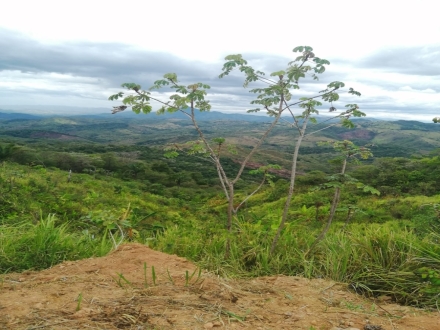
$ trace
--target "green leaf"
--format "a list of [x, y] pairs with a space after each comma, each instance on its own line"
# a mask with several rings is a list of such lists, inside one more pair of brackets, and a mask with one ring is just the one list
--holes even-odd
[[270, 74], [270, 76], [282, 76], [286, 74], [287, 73], [283, 70], [279, 70], [281, 71], [277, 71]]
[[327, 85], [328, 88], [331, 89], [337, 89], [345, 87], [345, 84], [343, 82], [335, 81]]
[[352, 88], [349, 88], [349, 92], [347, 93], [354, 95], [361, 96], [361, 93], [356, 91]]
[[177, 83], [177, 75], [174, 73], [168, 73], [163, 76], [163, 77], [168, 80], [175, 83], [176, 81]]
[[350, 120], [346, 118], [343, 118], [341, 124], [343, 127], [350, 128], [350, 129], [355, 127], [355, 124]]
[[150, 86], [150, 90], [159, 89], [164, 86], [168, 85], [171, 83], [167, 80], [157, 80], [157, 82], [156, 80], [151, 88]]
[[141, 86], [137, 84], [133, 83], [123, 83], [121, 86], [126, 88], [130, 90], [138, 91], [141, 90]]
[[371, 194], [375, 194], [379, 196], [380, 195], [380, 191], [370, 186], [366, 185], [363, 187], [363, 191], [366, 192], [370, 192]]
[[165, 106], [162, 106], [161, 108], [156, 111], [156, 113], [157, 115], [161, 115], [165, 113], [166, 109]]
[[312, 60], [316, 63], [320, 65], [330, 65], [330, 62], [329, 61], [325, 59], [321, 59], [317, 57], [316, 57]]
[[148, 114], [152, 111], [152, 107], [150, 105], [146, 104], [147, 105], [143, 105], [141, 108], [141, 109], [144, 114]]
[[317, 73], [321, 74], [325, 72], [325, 67], [320, 65], [314, 68], [315, 73]]
[[123, 94], [123, 92], [119, 92], [119, 93], [112, 95], [107, 99], [112, 101], [120, 98], [123, 97], [124, 92]]

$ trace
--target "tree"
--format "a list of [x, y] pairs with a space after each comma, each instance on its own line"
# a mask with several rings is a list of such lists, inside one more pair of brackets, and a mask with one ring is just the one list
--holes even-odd
[[[340, 157], [336, 161], [340, 164], [341, 168], [340, 173], [329, 177], [329, 182], [323, 184], [317, 187], [317, 189], [328, 188], [334, 188], [335, 190], [328, 219], [326, 225], [306, 254], [310, 253], [319, 242], [323, 240], [331, 225], [335, 215], [340, 199], [341, 189], [345, 186], [350, 185], [354, 185], [358, 188], [362, 188], [364, 192], [368, 192], [379, 195], [379, 191], [358, 181], [346, 173], [347, 164], [350, 162], [359, 163], [359, 159], [367, 159], [373, 156], [370, 149], [366, 147], [358, 147], [353, 142], [346, 140], [342, 141], [330, 142], [325, 143], [333, 146], [334, 150], [340, 153]], [[348, 221], [350, 218], [350, 212], [349, 210]]]
[[[252, 83], [258, 85], [249, 91], [257, 96], [251, 103], [258, 107], [247, 112], [257, 112], [263, 109], [274, 119], [242, 162], [237, 174], [233, 177], [227, 177], [221, 161], [221, 151], [226, 141], [222, 138], [217, 138], [211, 143], [205, 136], [196, 119], [196, 111], [208, 111], [212, 108], [206, 96], [210, 86], [199, 82], [187, 86], [180, 83], [175, 73], [168, 73], [164, 75], [163, 79], [155, 81], [150, 90], [158, 90], [164, 87], [168, 87], [176, 92], [166, 101], [153, 97], [150, 91], [142, 90], [141, 86], [135, 83], [125, 83], [121, 85], [132, 92], [125, 96], [123, 91], [109, 97], [109, 101], [122, 98], [123, 105], [114, 107], [113, 113], [123, 111], [130, 105], [135, 113], [150, 113], [152, 109], [151, 100], [163, 104], [156, 113], [175, 112], [180, 111], [190, 119], [200, 138], [200, 142], [194, 144], [190, 151], [194, 154], [206, 154], [215, 167], [228, 203], [227, 216], [227, 230], [231, 232], [233, 215], [238, 211], [234, 205], [242, 205], [235, 202], [235, 185], [240, 178], [247, 164], [275, 126], [282, 120], [282, 114], [288, 111], [293, 121], [290, 125], [298, 131], [298, 135], [292, 161], [290, 185], [282, 219], [271, 249], [273, 252], [286, 220], [294, 188], [296, 168], [300, 145], [305, 136], [308, 122], [317, 122], [312, 116], [319, 113], [317, 108], [323, 104], [315, 100], [319, 98], [326, 102], [330, 103], [330, 110], [333, 114], [333, 118], [339, 118], [342, 125], [348, 127], [354, 126], [349, 119], [352, 116], [364, 116], [356, 104], [346, 104], [346, 110], [339, 112], [332, 104], [340, 99], [337, 91], [345, 86], [342, 82], [335, 81], [327, 85], [325, 89], [310, 97], [301, 97], [293, 101], [294, 91], [300, 88], [299, 81], [309, 75], [316, 81], [319, 75], [325, 72], [325, 66], [331, 64], [327, 60], [316, 57], [311, 46], [300, 46], [293, 49], [294, 53], [301, 53], [285, 69], [271, 73], [269, 78], [261, 71], [255, 69], [239, 54], [226, 56], [220, 79], [228, 76], [233, 70], [237, 70], [244, 74], [244, 87], [248, 87]], [[168, 156], [178, 156], [179, 150], [168, 150]], [[299, 107], [301, 111], [300, 115], [295, 115], [293, 111], [294, 107]], [[348, 93], [359, 96], [361, 94], [350, 88]], [[262, 170], [263, 175], [268, 174], [267, 170]], [[330, 123], [327, 127], [335, 125]]]

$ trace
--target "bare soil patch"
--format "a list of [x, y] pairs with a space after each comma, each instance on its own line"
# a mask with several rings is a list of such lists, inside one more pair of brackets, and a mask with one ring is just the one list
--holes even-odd
[[[440, 329], [440, 316], [438, 311], [425, 311], [390, 303], [386, 297], [374, 300], [364, 298], [349, 291], [347, 285], [319, 279], [311, 280], [298, 277], [277, 276], [237, 280], [220, 278], [208, 272], [202, 272], [200, 276], [196, 266], [183, 258], [158, 252], [139, 244], [127, 244], [105, 257], [63, 263], [43, 271], [4, 275], [0, 282], [0, 329], [211, 329], [356, 329], [363, 329], [367, 325], [374, 325], [386, 330]], [[153, 282], [151, 266], [155, 268], [156, 286]], [[147, 266], [145, 282], [144, 262]]]

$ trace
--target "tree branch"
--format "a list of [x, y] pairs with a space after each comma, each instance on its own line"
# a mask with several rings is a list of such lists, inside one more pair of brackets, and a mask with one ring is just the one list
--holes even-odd
[[245, 202], [250, 198], [257, 192], [261, 189], [264, 184], [266, 180], [266, 176], [264, 174], [263, 179], [259, 186], [249, 195], [235, 208], [234, 213], [236, 213]]
[[237, 182], [241, 175], [247, 163], [251, 158], [264, 141], [271, 131], [275, 126], [278, 122], [281, 116], [282, 112], [281, 108], [284, 100], [284, 95], [281, 95], [281, 99], [279, 109], [280, 107], [280, 109], [276, 117], [270, 126], [263, 135], [244, 160], [235, 178], [232, 182], [234, 184]]

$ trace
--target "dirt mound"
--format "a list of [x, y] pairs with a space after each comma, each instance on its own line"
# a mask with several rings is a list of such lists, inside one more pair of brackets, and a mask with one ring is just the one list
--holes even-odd
[[348, 291], [345, 285], [325, 280], [309, 280], [297, 277], [278, 276], [244, 280], [230, 280], [219, 278], [209, 273], [199, 271], [195, 265], [182, 258], [155, 251], [139, 244], [127, 244], [105, 257], [63, 263], [45, 271], [4, 275], [0, 284], [0, 329], [212, 329], [344, 329], [355, 328], [362, 329], [367, 324], [380, 326], [384, 329], [440, 329], [440, 318], [438, 312], [427, 312], [388, 303], [385, 296], [380, 302], [365, 299]]

